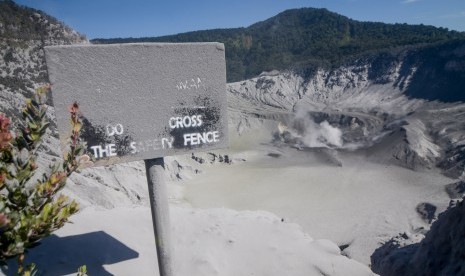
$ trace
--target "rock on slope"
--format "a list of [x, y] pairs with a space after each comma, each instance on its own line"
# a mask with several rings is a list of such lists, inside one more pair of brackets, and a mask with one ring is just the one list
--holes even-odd
[[406, 244], [405, 240], [399, 237], [391, 240], [375, 251], [372, 257], [372, 266], [373, 270], [381, 275], [455, 275], [465, 275], [465, 241], [464, 237], [465, 229], [465, 205], [463, 200], [452, 202], [446, 211], [439, 215], [438, 219], [434, 222], [429, 231], [421, 242], [412, 244]]

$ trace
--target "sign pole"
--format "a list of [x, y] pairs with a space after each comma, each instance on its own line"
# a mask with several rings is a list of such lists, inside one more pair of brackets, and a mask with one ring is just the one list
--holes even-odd
[[173, 276], [172, 257], [172, 251], [170, 235], [170, 224], [168, 200], [165, 181], [165, 176], [164, 159], [162, 157], [152, 159], [144, 160], [146, 169], [149, 194], [154, 231], [159, 271], [159, 276]]

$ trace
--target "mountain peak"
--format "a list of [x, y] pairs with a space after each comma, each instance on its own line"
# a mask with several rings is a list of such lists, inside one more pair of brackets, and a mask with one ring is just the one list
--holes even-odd
[[286, 10], [268, 19], [254, 24], [249, 27], [252, 28], [259, 28], [264, 27], [275, 24], [288, 27], [293, 26], [297, 26], [317, 24], [335, 19], [348, 21], [350, 19], [346, 17], [330, 11], [324, 8], [301, 8], [297, 9], [292, 9]]

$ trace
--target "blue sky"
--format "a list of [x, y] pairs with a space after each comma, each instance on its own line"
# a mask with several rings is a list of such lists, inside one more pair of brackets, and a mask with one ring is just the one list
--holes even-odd
[[362, 21], [376, 21], [390, 23], [403, 23], [432, 25], [465, 32], [465, 0], [227, 0], [163, 0], [57, 0], [13, 0], [17, 3], [41, 10], [57, 18], [86, 36], [90, 39], [97, 38], [160, 36], [204, 29], [245, 27], [273, 16], [287, 9], [306, 7], [326, 8], [331, 11]]

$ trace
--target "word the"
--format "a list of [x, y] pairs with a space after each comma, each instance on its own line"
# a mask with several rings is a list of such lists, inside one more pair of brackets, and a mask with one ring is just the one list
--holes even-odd
[[95, 157], [97, 158], [108, 157], [117, 156], [116, 147], [116, 145], [114, 144], [108, 144], [104, 146], [103, 147], [99, 145], [90, 147], [93, 151]]
[[201, 115], [192, 115], [194, 116], [176, 117], [171, 117], [169, 120], [169, 125], [171, 129], [181, 128], [198, 127], [202, 126], [203, 123]]
[[211, 131], [209, 132], [184, 134], [184, 146], [191, 145], [196, 145], [208, 143], [218, 142], [219, 140], [219, 132], [217, 131]]
[[116, 124], [115, 126], [109, 125], [106, 126], [106, 135], [109, 136], [120, 135], [124, 133], [124, 129], [122, 124]]
[[203, 86], [201, 79], [198, 76], [196, 79], [192, 78], [193, 79], [189, 80], [178, 82], [180, 83], [176, 85], [177, 90], [189, 90], [194, 89], [196, 90]]
[[[131, 149], [130, 153], [132, 154], [163, 149], [172, 149], [174, 140], [173, 136], [168, 138], [152, 139], [140, 142], [134, 142], [134, 141], [129, 144], [129, 148]], [[97, 159], [105, 157], [112, 157], [118, 155], [116, 144], [111, 143], [109, 144], [105, 144], [104, 146], [98, 145], [90, 147], [92, 150], [94, 155]]]

